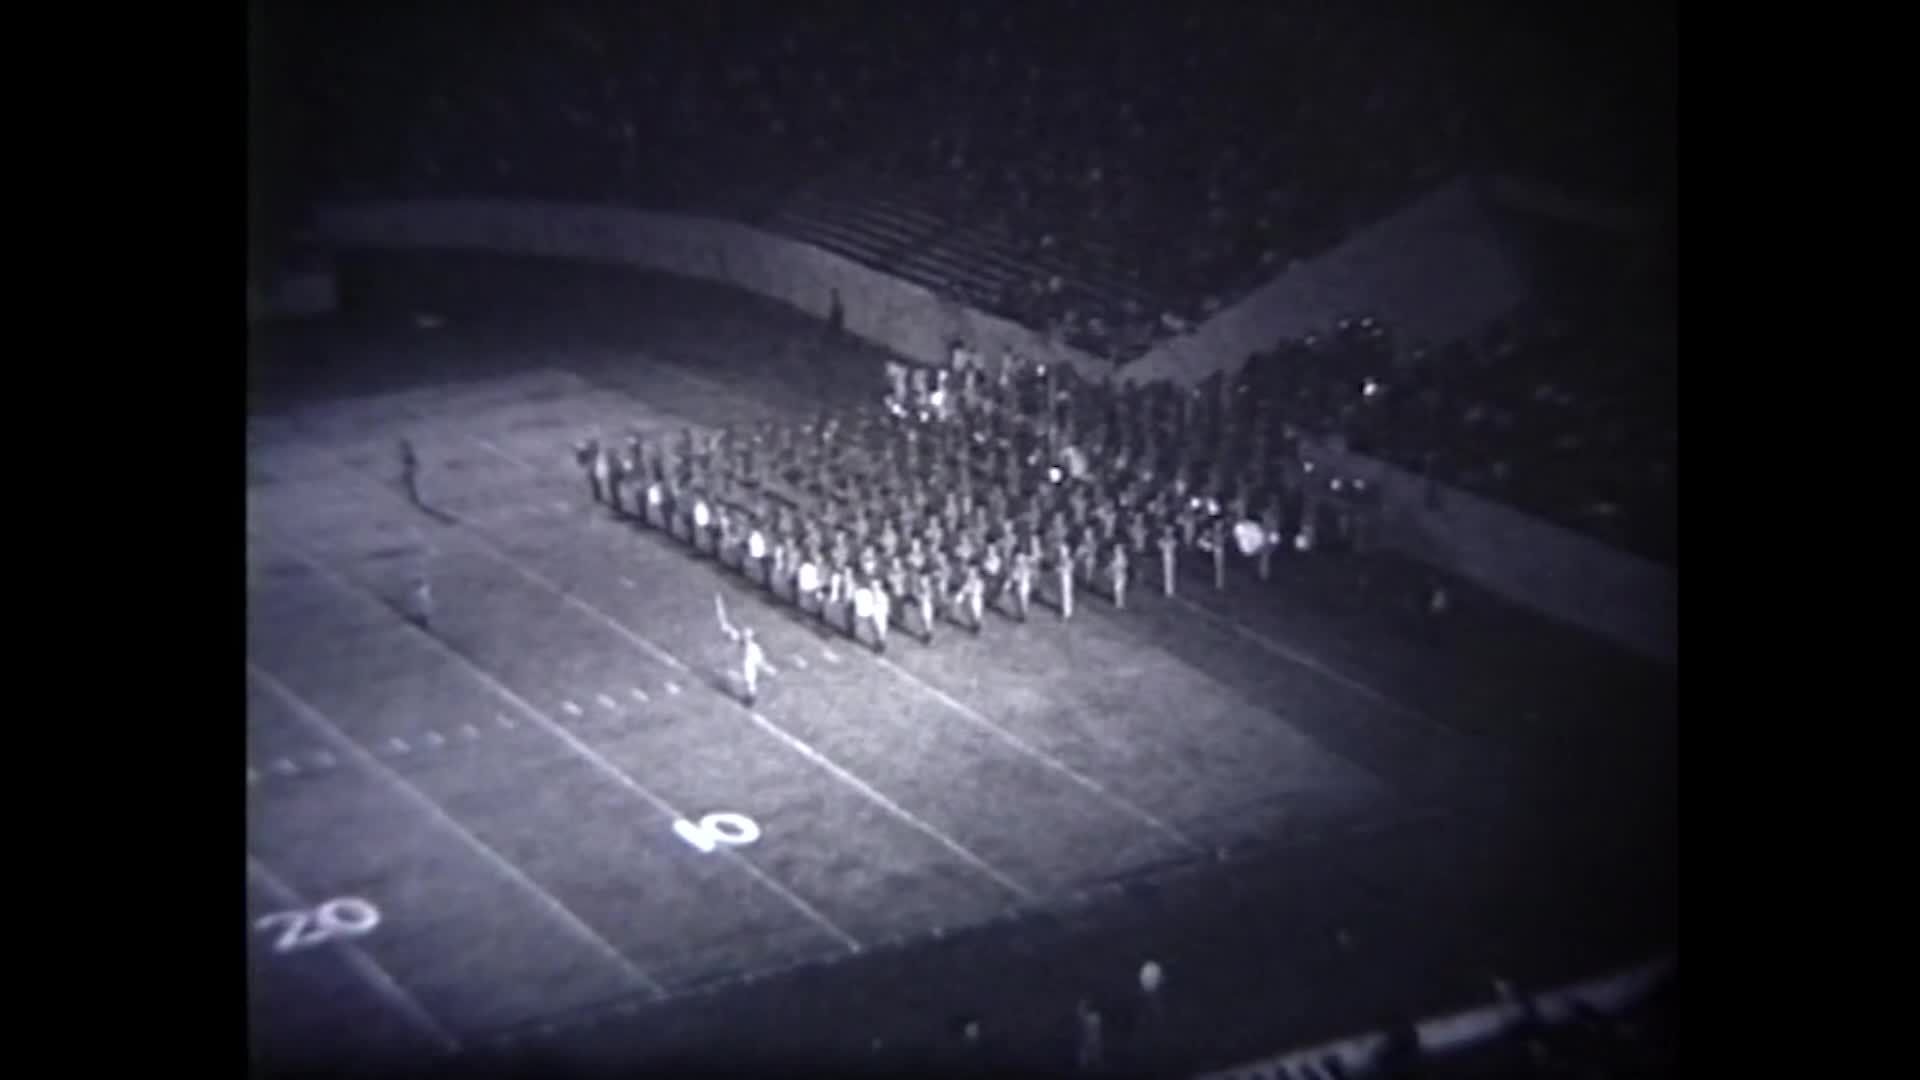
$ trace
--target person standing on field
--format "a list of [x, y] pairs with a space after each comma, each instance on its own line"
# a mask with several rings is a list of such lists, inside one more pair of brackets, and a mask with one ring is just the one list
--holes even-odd
[[740, 671], [742, 680], [744, 704], [751, 708], [757, 703], [758, 676], [762, 673], [775, 677], [779, 673], [766, 659], [764, 652], [750, 627], [736, 628], [728, 621], [722, 599], [716, 592], [716, 609], [723, 634], [740, 647]]
[[418, 470], [419, 464], [415, 448], [410, 439], [402, 438], [400, 442], [400, 451], [403, 483], [407, 497], [412, 504], [418, 507], [423, 505], [418, 486]]

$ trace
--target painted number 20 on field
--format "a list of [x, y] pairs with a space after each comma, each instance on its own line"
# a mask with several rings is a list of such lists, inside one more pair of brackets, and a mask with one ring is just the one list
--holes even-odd
[[261, 917], [255, 923], [255, 929], [261, 932], [278, 932], [273, 948], [278, 953], [294, 952], [338, 940], [356, 938], [372, 932], [381, 922], [380, 914], [373, 904], [354, 896], [330, 900], [311, 909], [278, 912]]

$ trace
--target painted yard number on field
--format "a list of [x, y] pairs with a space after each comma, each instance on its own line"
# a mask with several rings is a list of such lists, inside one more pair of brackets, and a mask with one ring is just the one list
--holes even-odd
[[683, 819], [675, 822], [673, 827], [676, 834], [703, 853], [712, 853], [719, 845], [740, 846], [750, 844], [759, 839], [761, 832], [757, 824], [745, 815], [724, 812], [707, 814], [697, 824]]
[[360, 937], [373, 931], [381, 922], [378, 910], [367, 901], [352, 896], [330, 900], [313, 909], [278, 912], [261, 917], [255, 924], [255, 929], [262, 932], [280, 930], [274, 945], [275, 952], [287, 953], [317, 946], [334, 940]]

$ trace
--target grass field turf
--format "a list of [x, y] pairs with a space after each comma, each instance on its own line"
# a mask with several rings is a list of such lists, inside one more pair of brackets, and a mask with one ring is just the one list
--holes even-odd
[[[1090, 599], [1066, 628], [1045, 612], [1027, 627], [998, 621], [977, 641], [949, 632], [933, 650], [898, 637], [884, 660], [789, 613], [677, 545], [613, 522], [590, 506], [566, 446], [586, 426], [714, 424], [811, 404], [771, 379], [709, 362], [685, 371], [616, 341], [539, 346], [536, 327], [490, 377], [262, 413], [250, 427], [249, 849], [283, 889], [249, 885], [250, 915], [355, 894], [379, 905], [381, 927], [348, 946], [274, 954], [270, 935], [252, 933], [256, 1041], [263, 1057], [298, 1058], [318, 1045], [485, 1045], [503, 1029], [607, 1054], [686, 1055], [712, 1037], [713, 1008], [681, 1005], [702, 989], [746, 1009], [770, 989], [824, 1009], [834, 993], [796, 991], [791, 980], [920, 982], [950, 957], [970, 970], [1024, 963], [1029, 992], [1058, 981], [1065, 1009], [1086, 977], [1012, 947], [1038, 937], [1050, 955], [1120, 936], [1190, 974], [1182, 995], [1255, 993], [1255, 985], [1199, 986], [1236, 953], [1296, 966], [1326, 951], [1334, 923], [1353, 941], [1300, 970], [1267, 971], [1273, 988], [1306, 977], [1314, 1004], [1249, 1021], [1210, 1015], [1210, 1026], [1302, 1040], [1465, 992], [1486, 964], [1559, 977], [1604, 959], [1553, 955], [1581, 901], [1612, 906], [1577, 924], [1600, 926], [1621, 903], [1568, 868], [1526, 891], [1572, 836], [1486, 810], [1533, 802], [1544, 789], [1573, 804], [1557, 762], [1644, 742], [1612, 729], [1658, 724], [1560, 692], [1567, 673], [1620, 669], [1657, 688], [1659, 679], [1549, 632], [1508, 633], [1505, 656], [1410, 639], [1351, 604], [1346, 569], [1325, 562], [1282, 569], [1300, 605], [1261, 607], [1184, 582], [1200, 612], [1145, 596], [1126, 614]], [[712, 623], [713, 592], [762, 633], [781, 674], [750, 711], [725, 696], [728, 651]], [[672, 821], [718, 811], [748, 814], [763, 830], [756, 843], [703, 856], [671, 832]], [[1258, 902], [1260, 930], [1196, 940], [1171, 913]], [[440, 595], [433, 636], [412, 629], [390, 609], [424, 557]], [[394, 442], [404, 433], [420, 445], [432, 518], [407, 505], [394, 482]], [[870, 1012], [926, 1025], [940, 995], [893, 989]], [[439, 343], [385, 333], [360, 349], [382, 362], [430, 360]], [[643, 312], [665, 350], [701, 342], [683, 308]], [[860, 1049], [825, 1018], [786, 1037]], [[723, 319], [715, 337], [737, 348], [758, 316]], [[360, 1014], [417, 1018], [376, 1041]], [[1253, 881], [1313, 883], [1269, 897]], [[1100, 912], [1064, 928], [1061, 912]], [[1464, 640], [1500, 641], [1498, 626]]]

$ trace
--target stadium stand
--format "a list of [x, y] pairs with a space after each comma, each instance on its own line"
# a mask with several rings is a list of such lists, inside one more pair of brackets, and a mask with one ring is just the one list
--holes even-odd
[[[679, 38], [638, 36], [588, 9], [555, 8], [536, 36], [508, 26], [470, 34], [471, 48], [419, 64], [427, 31], [384, 16], [358, 51], [386, 103], [381, 124], [340, 127], [373, 170], [336, 178], [366, 193], [529, 196], [726, 213], [766, 223], [1119, 359], [1139, 354], [1156, 339], [1202, 320], [1274, 275], [1330, 248], [1349, 232], [1459, 172], [1506, 159], [1517, 120], [1474, 120], [1489, 95], [1447, 55], [1447, 35], [1421, 23], [1339, 10], [1248, 18], [1240, 10], [1050, 5], [1045, 12], [994, 4], [953, 12], [857, 7], [827, 20], [763, 11], [751, 22], [668, 4], [662, 16]], [[319, 98], [350, 108], [338, 80], [322, 74]], [[700, 53], [725, 55], [726, 63], [700, 64]]]
[[[1597, 184], [1621, 168], [1567, 130], [1604, 131], [1618, 124], [1622, 106], [1587, 80], [1536, 80], [1539, 87], [1572, 87], [1549, 102], [1499, 94], [1495, 73], [1462, 70], [1444, 28], [1343, 9], [1297, 14], [1065, 3], [1078, 18], [995, 4], [953, 11], [857, 6], [826, 20], [765, 11], [749, 22], [695, 7], [660, 9], [671, 35], [645, 35], [591, 6], [556, 6], [534, 35], [507, 21], [469, 33], [463, 51], [433, 50], [430, 20], [383, 15], [355, 40], [357, 72], [306, 72], [313, 93], [341, 118], [310, 151], [335, 169], [330, 187], [361, 195], [518, 196], [668, 208], [748, 221], [825, 248], [1117, 362], [1137, 357], [1462, 171], [1519, 161]], [[1292, 368], [1272, 375], [1331, 411], [1300, 420], [1320, 429], [1351, 423], [1355, 444], [1611, 542], [1672, 560], [1673, 409], [1633, 398], [1669, 345], [1612, 309], [1565, 312], [1560, 288], [1535, 313], [1480, 341], [1423, 342], [1384, 332], [1372, 342], [1277, 343], [1262, 359]], [[1524, 25], [1511, 26], [1497, 54], [1518, 72], [1562, 56]], [[1539, 230], [1516, 224], [1503, 233], [1544, 274], [1565, 273], [1565, 259], [1540, 258]], [[1375, 398], [1359, 396], [1369, 378], [1389, 387]], [[1614, 373], [1582, 380], [1578, 368]]]
[[1670, 343], [1631, 324], [1573, 325], [1534, 312], [1525, 313], [1480, 340], [1460, 342], [1432, 352], [1398, 353], [1387, 327], [1366, 319], [1345, 320], [1328, 336], [1283, 343], [1248, 360], [1248, 372], [1290, 404], [1289, 419], [1301, 428], [1343, 436], [1355, 451], [1429, 474], [1438, 482], [1467, 489], [1665, 563], [1675, 561], [1677, 429], [1672, 401], [1639, 365], [1669, 362]]

